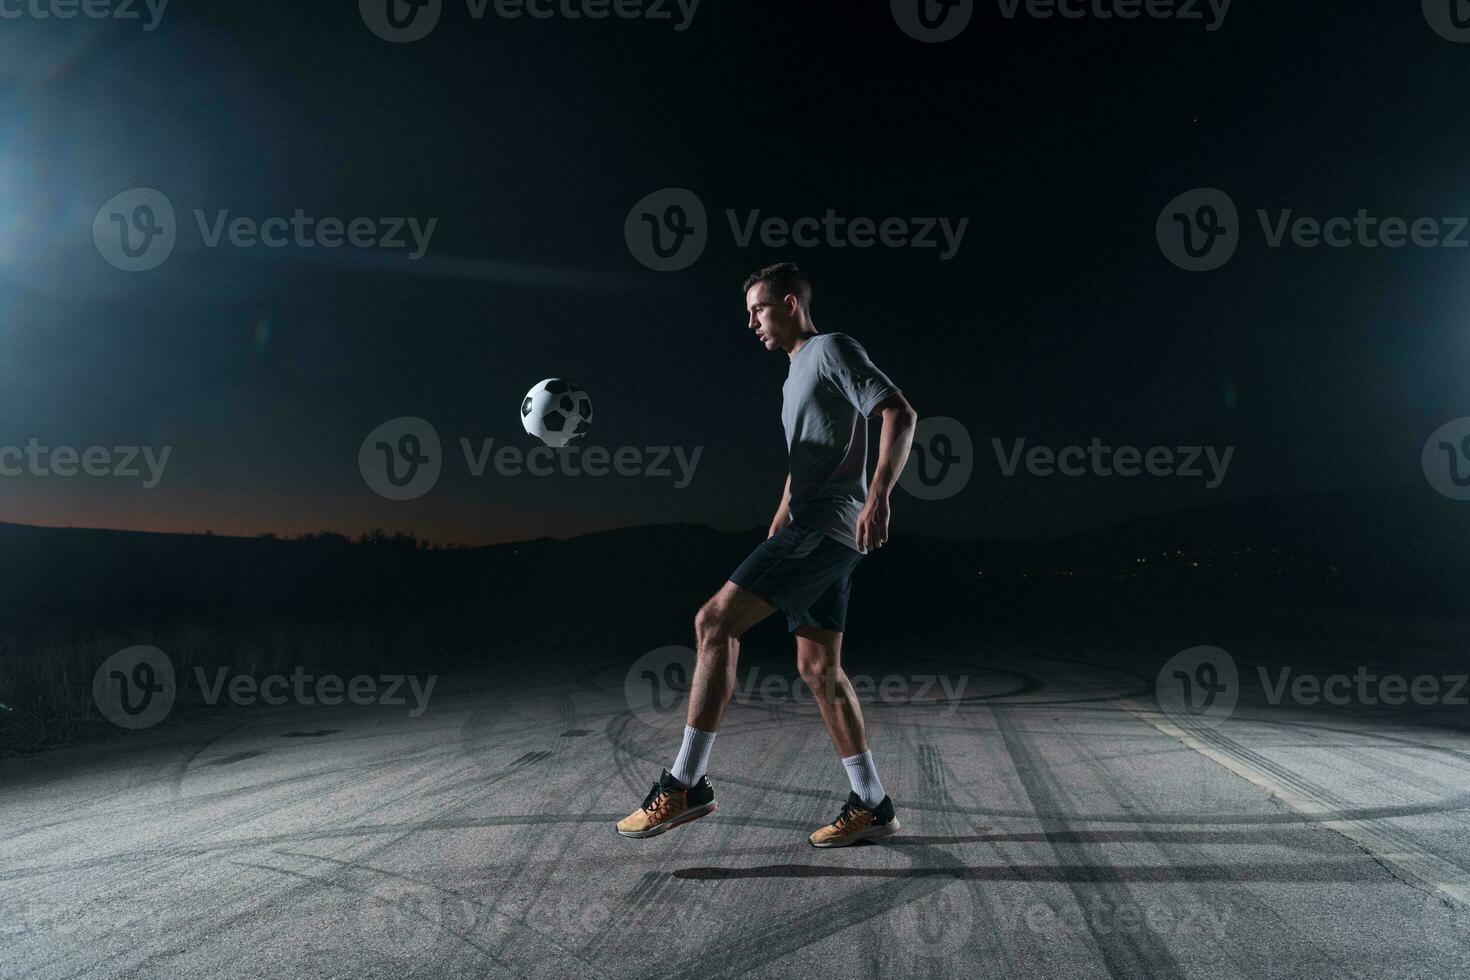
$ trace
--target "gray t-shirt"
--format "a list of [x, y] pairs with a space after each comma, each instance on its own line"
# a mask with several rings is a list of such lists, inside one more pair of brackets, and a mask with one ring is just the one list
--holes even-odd
[[790, 508], [793, 519], [822, 530], [826, 535], [857, 551], [856, 524], [867, 495], [867, 418], [879, 403], [899, 390], [871, 361], [859, 342], [839, 332], [812, 336], [791, 358], [788, 377], [783, 386], [782, 418], [790, 455], [791, 499]]

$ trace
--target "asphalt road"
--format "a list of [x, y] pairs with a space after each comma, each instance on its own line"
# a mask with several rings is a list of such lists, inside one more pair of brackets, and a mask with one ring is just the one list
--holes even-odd
[[0, 764], [0, 975], [7, 977], [639, 977], [807, 976], [1200, 977], [1445, 977], [1470, 975], [1470, 830], [1470, 738], [1457, 711], [1411, 715], [1379, 709], [1270, 706], [1245, 695], [1228, 718], [1210, 723], [1161, 713], [1151, 687], [1161, 658], [1110, 651], [1017, 649], [906, 663], [906, 679], [867, 709], [871, 742], [905, 832], [882, 844], [820, 852], [804, 840], [840, 807], [846, 779], [813, 706], [766, 671], [728, 714], [711, 767], [721, 809], [713, 816], [649, 841], [618, 838], [612, 824], [638, 804], [677, 746], [677, 710], [636, 694], [652, 672], [621, 665], [581, 671], [546, 662], [513, 679], [500, 672], [442, 678], [423, 714], [386, 706], [229, 708], [200, 720]]

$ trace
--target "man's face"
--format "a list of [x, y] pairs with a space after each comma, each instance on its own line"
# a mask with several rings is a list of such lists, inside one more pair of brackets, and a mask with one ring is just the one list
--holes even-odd
[[796, 330], [796, 322], [793, 296], [786, 299], [779, 298], [768, 284], [758, 283], [747, 292], [746, 300], [749, 317], [748, 326], [768, 350], [785, 349]]

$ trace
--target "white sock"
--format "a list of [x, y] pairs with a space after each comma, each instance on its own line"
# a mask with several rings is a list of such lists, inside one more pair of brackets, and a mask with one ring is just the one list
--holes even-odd
[[686, 788], [694, 785], [706, 772], [709, 758], [717, 733], [700, 731], [686, 724], [684, 731], [683, 741], [673, 767], [669, 770], [672, 777]]
[[875, 809], [886, 796], [877, 772], [870, 749], [859, 755], [843, 758], [842, 762], [847, 771], [853, 792], [858, 796], [863, 806], [870, 810]]

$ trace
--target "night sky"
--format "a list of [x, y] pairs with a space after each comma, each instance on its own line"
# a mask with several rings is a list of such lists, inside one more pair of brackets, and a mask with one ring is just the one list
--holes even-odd
[[[937, 502], [894, 494], [894, 530], [953, 537], [1048, 538], [1137, 516], [1270, 493], [1403, 485], [1429, 493], [1418, 459], [1430, 432], [1470, 410], [1470, 248], [1269, 248], [1255, 212], [1449, 218], [1470, 214], [1470, 46], [1437, 36], [1416, 3], [1353, 5], [1305, 0], [1236, 0], [1217, 31], [1203, 21], [1004, 18], [997, 3], [980, 3], [963, 35], [939, 45], [909, 39], [884, 3], [703, 0], [685, 31], [672, 21], [473, 18], [454, 0], [425, 40], [393, 45], [373, 35], [354, 3], [175, 3], [151, 32], [136, 21], [0, 19], [0, 445], [172, 446], [160, 485], [119, 477], [0, 476], [0, 521], [244, 534], [403, 529], [433, 540], [474, 544], [652, 523], [697, 522], [728, 530], [765, 526], [786, 474], [779, 406], [786, 356], [766, 353], [747, 329], [740, 282], [757, 266], [790, 258], [813, 275], [817, 327], [855, 335], [923, 415], [959, 418], [976, 443], [975, 476], [962, 494]], [[588, 389], [597, 411], [586, 445], [704, 447], [692, 484], [654, 477], [470, 476], [458, 440], [532, 447], [516, 413], [526, 390], [553, 375]], [[1237, 447], [1222, 487], [1182, 478], [1001, 477], [990, 439], [1032, 444]], [[238, 215], [438, 219], [426, 256], [411, 262], [403, 250], [202, 247], [192, 211]], [[957, 255], [944, 261], [938, 249], [739, 246], [725, 211], [774, 217], [969, 218]], [[358, 469], [358, 446], [378, 424], [401, 415], [428, 419], [444, 441], [443, 476], [425, 497], [399, 503], [374, 494]], [[138, 186], [161, 190], [178, 211], [178, 245], [158, 269], [130, 274], [107, 264], [92, 241], [93, 218], [109, 197]], [[1240, 209], [1241, 246], [1223, 269], [1191, 274], [1168, 262], [1154, 232], [1168, 201], [1197, 186], [1224, 189]], [[709, 246], [689, 269], [653, 272], [629, 254], [623, 226], [635, 201], [666, 186], [693, 189], [708, 210]]]

